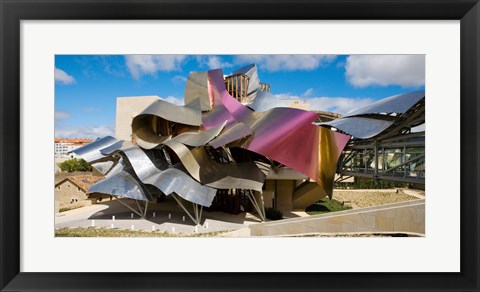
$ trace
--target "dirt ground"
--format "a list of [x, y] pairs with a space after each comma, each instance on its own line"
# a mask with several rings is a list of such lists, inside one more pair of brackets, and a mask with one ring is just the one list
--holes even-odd
[[420, 191], [399, 189], [387, 190], [339, 190], [334, 190], [333, 197], [335, 199], [342, 202], [350, 202], [352, 208], [363, 208], [382, 205], [389, 204], [397, 203], [407, 201], [416, 200], [424, 198], [424, 192]]

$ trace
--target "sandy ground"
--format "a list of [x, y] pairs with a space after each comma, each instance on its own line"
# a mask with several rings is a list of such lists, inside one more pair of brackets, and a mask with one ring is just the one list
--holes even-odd
[[363, 208], [382, 205], [414, 200], [425, 198], [424, 192], [420, 191], [410, 190], [395, 189], [393, 190], [334, 190], [333, 198], [339, 201], [350, 202], [353, 209], [354, 208]]

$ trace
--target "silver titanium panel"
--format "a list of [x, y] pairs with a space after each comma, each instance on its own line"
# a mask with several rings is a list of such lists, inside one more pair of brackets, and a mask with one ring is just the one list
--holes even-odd
[[246, 137], [252, 134], [252, 130], [246, 125], [244, 123], [238, 122], [239, 123], [232, 124], [223, 130], [223, 131], [218, 137], [211, 141], [210, 141], [209, 145], [215, 148], [221, 147], [226, 145], [232, 142]]
[[[205, 206], [210, 206], [216, 193], [216, 190], [202, 185], [195, 181], [188, 175], [178, 169], [168, 168], [168, 165], [163, 156], [158, 155], [159, 150], [144, 150], [132, 143], [125, 141], [121, 141], [121, 143], [117, 143], [101, 151], [106, 155], [110, 155], [121, 152], [128, 161], [139, 180], [143, 183], [152, 185], [158, 188], [164, 193], [168, 195], [174, 192], [186, 200]], [[177, 178], [173, 179], [176, 174]]]
[[375, 136], [379, 134], [385, 130], [393, 124], [393, 122], [384, 120], [367, 118], [359, 117], [348, 117], [344, 118], [340, 118], [327, 122], [318, 124], [322, 126], [327, 125], [338, 129], [356, 138], [363, 139], [367, 139]]
[[152, 117], [155, 116], [171, 122], [194, 126], [201, 126], [201, 119], [200, 100], [197, 98], [192, 100], [186, 106], [178, 106], [163, 100], [157, 100], [151, 104], [132, 120], [132, 134], [137, 144], [145, 149], [152, 149], [170, 137], [157, 135], [153, 129]]
[[217, 125], [223, 122], [224, 121], [228, 121], [227, 124], [235, 122], [232, 120], [234, 120], [232, 116], [222, 103], [213, 108], [213, 110], [204, 113], [202, 117], [204, 127], [206, 125], [214, 124]]
[[122, 152], [128, 160], [138, 178], [143, 182], [149, 177], [154, 175], [160, 171], [154, 164], [144, 151], [135, 144], [125, 141], [121, 144], [116, 144], [117, 148], [115, 149], [111, 147], [104, 152], [106, 154], [112, 154], [118, 151]]
[[183, 171], [176, 168], [169, 168], [150, 177], [144, 183], [150, 184], [158, 188], [167, 196], [174, 192], [186, 200], [206, 207], [210, 207], [216, 194], [216, 189], [211, 188], [200, 184]]
[[391, 96], [370, 104], [355, 111], [350, 113], [343, 117], [348, 117], [362, 115], [370, 114], [391, 113], [396, 113], [400, 114], [407, 111], [418, 102], [425, 97], [425, 91], [416, 91], [418, 92], [413, 92]]
[[201, 111], [207, 111], [211, 109], [209, 96], [208, 93], [208, 77], [207, 72], [190, 72], [186, 84], [184, 94], [184, 100], [186, 105], [198, 98], [200, 101], [200, 107]]
[[292, 100], [280, 100], [280, 99], [276, 97], [268, 91], [264, 90], [262, 90], [257, 92], [255, 99], [248, 106], [256, 111], [263, 112], [267, 111], [275, 107], [288, 107], [288, 105], [292, 103]]
[[186, 146], [173, 140], [168, 140], [163, 143], [175, 152], [190, 175], [199, 182], [210, 187], [221, 189], [233, 189], [237, 188], [254, 190], [262, 192], [262, 187], [266, 177], [266, 174], [258, 168], [254, 162], [238, 163], [230, 163], [226, 164], [218, 163], [210, 159], [207, 154], [204, 147], [198, 147], [191, 150]]
[[102, 174], [105, 175], [109, 172], [114, 165], [116, 163], [113, 161], [107, 161], [103, 162], [99, 162], [91, 164], [92, 167]]
[[109, 156], [113, 154], [117, 151], [121, 149], [126, 142], [125, 140], [119, 140], [113, 144], [106, 147], [102, 149], [100, 149], [100, 153], [105, 156]]
[[178, 135], [172, 138], [174, 140], [183, 144], [194, 147], [203, 146], [213, 139], [218, 136], [226, 124], [225, 122], [214, 128], [205, 131], [195, 132], [186, 132]]
[[119, 197], [123, 197], [132, 199], [136, 200], [149, 201], [138, 181], [126, 171], [121, 171], [113, 175], [95, 183], [89, 188], [88, 193], [98, 193], [111, 195]]
[[107, 178], [112, 176], [122, 171], [125, 165], [124, 166], [124, 161], [122, 157], [120, 157], [117, 162], [108, 172], [105, 176]]
[[153, 130], [152, 125], [152, 116], [145, 116], [139, 117], [137, 116], [132, 122], [132, 134], [137, 144], [144, 149], [153, 149], [159, 145], [165, 140], [170, 138], [170, 136], [160, 136], [156, 134]]
[[95, 141], [84, 146], [71, 151], [89, 163], [99, 160], [104, 159], [106, 156], [101, 154], [100, 150], [109, 146], [117, 142], [117, 139], [110, 136], [105, 137], [100, 139], [95, 140]]
[[201, 114], [199, 100], [197, 99], [185, 106], [178, 106], [164, 100], [160, 100], [160, 99], [155, 101], [151, 104], [138, 115], [133, 120], [146, 115], [153, 115], [164, 119], [172, 122], [195, 126], [201, 126]]

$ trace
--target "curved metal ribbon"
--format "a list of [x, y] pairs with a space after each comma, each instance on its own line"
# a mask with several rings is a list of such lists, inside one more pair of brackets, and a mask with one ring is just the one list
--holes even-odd
[[88, 191], [89, 194], [94, 193], [110, 194], [109, 195], [124, 197], [132, 199], [145, 201], [149, 201], [150, 199], [145, 193], [142, 187], [138, 181], [130, 174], [127, 171], [123, 170], [111, 176], [97, 182], [91, 186]]
[[100, 139], [95, 140], [95, 141], [84, 146], [71, 151], [89, 163], [93, 163], [105, 159], [105, 155], [101, 154], [100, 150], [116, 143], [118, 140], [110, 136], [107, 136]]
[[188, 104], [184, 106], [179, 106], [160, 99], [153, 102], [132, 120], [132, 135], [134, 138], [136, 143], [145, 149], [152, 149], [168, 138], [166, 135], [160, 137], [154, 130], [153, 117], [157, 117], [172, 122], [192, 126], [201, 126], [201, 118], [200, 101], [197, 97]]
[[380, 119], [375, 119], [360, 117], [343, 117], [331, 121], [319, 124], [322, 126], [327, 126], [336, 128], [356, 138], [363, 139], [367, 139], [375, 136], [379, 134], [385, 130], [392, 125], [393, 125], [393, 121], [389, 121]]
[[177, 167], [175, 168], [170, 167], [163, 156], [157, 154], [158, 150], [151, 151], [142, 149], [136, 145], [126, 141], [122, 141], [102, 150], [102, 154], [111, 155], [120, 151], [129, 162], [139, 180], [143, 183], [155, 186], [167, 196], [174, 192], [186, 200], [204, 206], [209, 207], [213, 201], [217, 190], [200, 184], [183, 171]]
[[183, 144], [173, 140], [168, 140], [163, 143], [176, 153], [185, 168], [194, 179], [203, 184], [218, 189], [250, 189], [262, 192], [262, 187], [267, 174], [261, 171], [254, 162], [224, 164], [215, 162], [209, 158], [204, 148], [200, 147], [190, 149]]
[[171, 139], [183, 144], [194, 147], [203, 146], [209, 142], [217, 137], [224, 128], [226, 124], [226, 121], [215, 127], [205, 131], [195, 132], [186, 132], [176, 136]]
[[[348, 142], [350, 137], [341, 133], [333, 132], [328, 129], [312, 125], [313, 121], [318, 117], [317, 113], [291, 108], [274, 108], [266, 112], [253, 112], [235, 99], [226, 91], [221, 70], [210, 70], [208, 79], [211, 97], [214, 101], [215, 106], [219, 106], [224, 111], [223, 116], [230, 116], [234, 121], [243, 123], [251, 129], [252, 135], [235, 145], [262, 155], [279, 162], [306, 175], [317, 182], [320, 186], [324, 187], [327, 194], [331, 195], [331, 187], [336, 164], [341, 152]], [[214, 127], [217, 121], [207, 116], [208, 127]]]
[[224, 146], [237, 140], [245, 138], [252, 134], [252, 131], [246, 124], [239, 122], [231, 125], [225, 128], [219, 136], [208, 143], [212, 147], [216, 148]]
[[152, 149], [156, 147], [166, 140], [170, 138], [170, 136], [160, 136], [154, 132], [152, 124], [153, 122], [152, 116], [143, 116], [136, 116], [132, 122], [132, 136], [135, 142], [144, 149]]
[[415, 91], [417, 92], [412, 92], [391, 96], [372, 103], [366, 106], [356, 110], [343, 117], [348, 117], [364, 115], [373, 114], [377, 114], [386, 113], [384, 114], [395, 113], [400, 114], [406, 112], [422, 99], [425, 98], [425, 91]]
[[155, 186], [162, 191], [165, 195], [169, 195], [172, 193], [176, 193], [184, 199], [193, 203], [208, 207], [211, 205], [216, 194], [216, 190], [200, 184], [189, 176], [189, 175], [180, 169], [174, 168], [170, 168], [165, 171], [159, 172], [150, 177], [145, 180], [145, 183]]
[[151, 115], [156, 116], [172, 122], [188, 125], [197, 126], [201, 126], [201, 118], [200, 103], [199, 99], [195, 99], [189, 104], [185, 106], [178, 106], [167, 101], [159, 99], [152, 103], [139, 114], [136, 116]]

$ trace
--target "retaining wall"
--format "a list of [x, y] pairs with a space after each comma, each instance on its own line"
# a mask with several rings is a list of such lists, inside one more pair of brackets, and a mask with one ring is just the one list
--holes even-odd
[[295, 218], [250, 225], [251, 232], [251, 236], [285, 235], [289, 234], [312, 233], [335, 233], [358, 232], [411, 232], [425, 234], [425, 199], [418, 200], [360, 209], [356, 209], [326, 214], [316, 215], [308, 217]]

